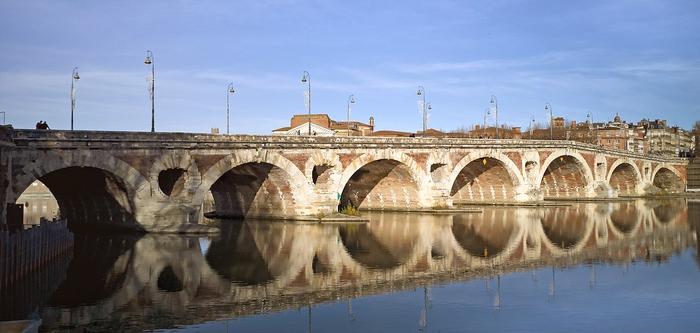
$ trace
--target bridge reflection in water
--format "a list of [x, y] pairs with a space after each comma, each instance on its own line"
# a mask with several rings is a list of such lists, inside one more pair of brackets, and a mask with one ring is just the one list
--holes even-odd
[[87, 234], [77, 238], [74, 259], [62, 284], [40, 311], [46, 330], [85, 326], [91, 330], [137, 330], [168, 327], [310, 306], [314, 304], [456, 281], [501, 275], [509, 272], [548, 266], [559, 267], [595, 262], [627, 263], [634, 261], [664, 261], [672, 255], [697, 244], [698, 208], [679, 200], [661, 202], [647, 201], [577, 204], [571, 206], [540, 208], [486, 208], [482, 214], [435, 215], [398, 213], [372, 213], [367, 225], [330, 225], [224, 221], [222, 234], [216, 238], [195, 238], [177, 235], [148, 234], [140, 236], [98, 236]]

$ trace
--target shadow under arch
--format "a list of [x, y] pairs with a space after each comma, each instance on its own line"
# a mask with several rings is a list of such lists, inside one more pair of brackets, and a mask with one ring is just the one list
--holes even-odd
[[516, 196], [515, 188], [520, 182], [514, 171], [510, 170], [508, 165], [498, 158], [488, 157], [477, 157], [465, 165], [458, 171], [451, 188], [450, 195], [456, 202], [463, 201], [502, 201], [511, 200]]
[[361, 208], [398, 208], [407, 209], [420, 207], [420, 196], [418, 184], [411, 171], [407, 165], [397, 160], [391, 159], [378, 159], [365, 164], [355, 171], [344, 185], [341, 195], [338, 208], [350, 206]]
[[637, 187], [641, 182], [641, 174], [634, 164], [626, 162], [621, 162], [613, 167], [608, 178], [608, 183], [612, 188], [617, 190], [620, 195], [634, 195], [637, 191]]
[[48, 188], [58, 204], [60, 217], [67, 219], [69, 228], [94, 228], [100, 225], [112, 227], [126, 227], [131, 228], [139, 226], [134, 217], [134, 205], [129, 196], [127, 186], [121, 179], [114, 174], [106, 170], [94, 167], [87, 167], [71, 166], [52, 171], [41, 176], [37, 179]]
[[210, 187], [214, 202], [214, 215], [235, 218], [242, 218], [260, 216], [296, 216], [296, 199], [295, 190], [291, 184], [289, 174], [281, 168], [273, 164], [264, 162], [248, 162], [236, 166], [221, 175]]
[[672, 193], [684, 192], [685, 186], [678, 172], [674, 169], [666, 167], [658, 167], [655, 171], [652, 178], [652, 184], [657, 187], [663, 190]]
[[571, 155], [562, 154], [558, 156], [550, 156], [549, 161], [544, 170], [540, 178], [540, 187], [545, 197], [572, 197], [585, 196], [587, 191], [587, 187], [593, 179], [589, 169], [581, 158]]

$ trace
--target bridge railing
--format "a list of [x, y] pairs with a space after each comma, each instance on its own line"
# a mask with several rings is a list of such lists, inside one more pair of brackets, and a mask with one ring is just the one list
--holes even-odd
[[202, 148], [238, 149], [243, 148], [301, 148], [311, 146], [322, 148], [420, 148], [426, 149], [445, 148], [540, 149], [572, 149], [661, 162], [687, 163], [688, 159], [679, 157], [644, 154], [623, 150], [608, 149], [592, 144], [568, 140], [491, 139], [436, 137], [374, 137], [360, 136], [356, 137], [334, 136], [330, 137], [314, 136], [223, 135], [196, 133], [160, 132], [94, 131], [67, 131], [14, 129], [13, 134], [13, 142], [18, 146], [51, 147], [55, 148], [87, 146], [94, 148], [102, 146], [116, 148], [134, 148], [192, 146], [196, 145]]

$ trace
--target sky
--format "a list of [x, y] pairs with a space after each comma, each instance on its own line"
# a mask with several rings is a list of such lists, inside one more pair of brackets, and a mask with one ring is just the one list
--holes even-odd
[[549, 121], [544, 105], [550, 102], [554, 115], [584, 121], [589, 111], [594, 121], [611, 120], [617, 112], [626, 121], [660, 118], [689, 129], [700, 116], [700, 1], [623, 0], [561, 1], [552, 0], [424, 1], [323, 0], [175, 1], [0, 0], [0, 109], [15, 128], [33, 128], [36, 122], [43, 119], [54, 129], [70, 129], [70, 92], [72, 68], [79, 67], [80, 78], [76, 86], [75, 129], [150, 131], [150, 101], [147, 88], [150, 69], [143, 62], [147, 49], [154, 53], [156, 130], [172, 132], [209, 132], [213, 126], [225, 131], [227, 84], [232, 81], [236, 91], [231, 97], [231, 133], [269, 134], [273, 129], [289, 125], [290, 115], [306, 113], [302, 72], [308, 71], [311, 77], [312, 113], [328, 113], [333, 119], [345, 120], [349, 94], [356, 96], [351, 118], [366, 122], [374, 115], [377, 129], [415, 131], [423, 128], [416, 91], [420, 84], [433, 108], [428, 120], [431, 128], [451, 130], [482, 123], [491, 95], [497, 96], [499, 123], [527, 127], [531, 116], [540, 124]]

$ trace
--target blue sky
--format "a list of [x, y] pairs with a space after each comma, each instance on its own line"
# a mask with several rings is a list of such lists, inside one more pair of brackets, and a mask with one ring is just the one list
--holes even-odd
[[492, 93], [499, 99], [499, 123], [527, 126], [530, 113], [540, 122], [547, 122], [543, 104], [550, 102], [555, 114], [584, 121], [589, 110], [596, 121], [611, 119], [617, 111], [624, 119], [663, 118], [688, 129], [700, 116], [700, 2], [639, 0], [593, 1], [329, 1], [263, 0], [239, 1], [60, 1], [4, 0], [0, 1], [0, 106], [15, 127], [30, 128], [41, 118], [55, 128], [70, 128], [70, 70], [78, 65], [81, 77], [77, 90], [76, 129], [150, 130], [150, 104], [146, 87], [148, 69], [143, 63], [146, 48], [154, 51], [156, 68], [156, 130], [164, 131], [208, 132], [212, 126], [225, 130], [226, 85], [233, 80], [237, 92], [232, 98], [231, 132], [263, 134], [289, 123], [290, 114], [305, 112], [303, 88], [299, 81], [304, 69], [312, 74], [313, 113], [327, 113], [336, 119], [345, 119], [346, 101], [351, 93], [357, 98], [352, 117], [365, 122], [373, 114], [378, 129], [417, 130], [421, 128], [416, 92], [418, 84], [424, 86], [433, 108], [429, 127], [448, 130], [480, 123]]

